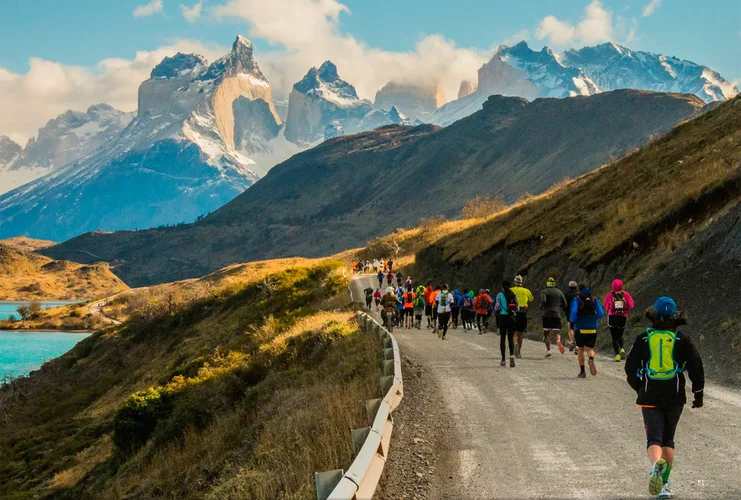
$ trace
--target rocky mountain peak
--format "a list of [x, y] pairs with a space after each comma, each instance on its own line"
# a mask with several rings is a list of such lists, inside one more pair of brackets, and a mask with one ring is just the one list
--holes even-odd
[[0, 167], [8, 163], [12, 160], [22, 151], [22, 147], [7, 136], [3, 135], [0, 135]]
[[294, 89], [304, 94], [327, 98], [338, 97], [345, 100], [358, 100], [359, 98], [353, 85], [341, 79], [338, 73], [336, 65], [330, 61], [326, 61], [318, 68], [312, 67], [302, 79], [294, 85]]
[[247, 74], [262, 80], [267, 83], [267, 79], [261, 71], [253, 56], [253, 47], [251, 42], [243, 36], [238, 35], [233, 44], [230, 52], [210, 65], [206, 71], [197, 78], [199, 81], [206, 81], [235, 76], [241, 74]]
[[334, 82], [340, 79], [338, 74], [336, 65], [328, 60], [320, 66], [317, 73], [319, 78], [320, 79], [325, 82]]
[[202, 56], [195, 54], [184, 54], [179, 52], [171, 57], [165, 57], [162, 62], [153, 68], [149, 78], [156, 79], [164, 79], [175, 78], [199, 68], [207, 66], [207, 60]]

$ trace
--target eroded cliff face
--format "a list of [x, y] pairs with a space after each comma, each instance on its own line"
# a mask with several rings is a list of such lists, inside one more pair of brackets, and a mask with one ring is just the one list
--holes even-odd
[[375, 108], [389, 110], [395, 106], [399, 111], [411, 119], [422, 119], [446, 103], [445, 94], [440, 82], [432, 82], [428, 84], [393, 82], [388, 83], [376, 93], [375, 102]]
[[538, 90], [536, 86], [526, 78], [529, 76], [524, 71], [517, 69], [506, 63], [500, 58], [496, 56], [478, 70], [478, 88], [477, 92], [485, 99], [486, 96], [498, 94], [509, 96], [521, 96], [531, 101], [538, 97]]
[[473, 93], [477, 90], [478, 86], [476, 83], [468, 80], [463, 80], [460, 85], [458, 93], [458, 99], [465, 97]]

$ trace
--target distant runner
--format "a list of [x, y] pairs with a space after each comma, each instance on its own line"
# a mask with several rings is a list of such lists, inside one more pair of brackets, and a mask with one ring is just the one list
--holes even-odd
[[364, 290], [366, 303], [366, 307], [370, 312], [371, 308], [373, 300], [373, 295], [374, 291], [372, 287], [369, 287]]
[[448, 284], [444, 284], [441, 289], [436, 295], [438, 330], [438, 337], [445, 341], [448, 329], [452, 307], [454, 300], [453, 295], [449, 292], [449, 288]]
[[569, 327], [569, 351], [577, 355], [576, 344], [574, 338], [574, 325], [570, 319], [570, 312], [571, 306], [574, 300], [578, 294], [578, 286], [576, 281], [569, 281], [569, 288], [565, 295], [568, 305], [568, 309], [566, 313], [568, 323]]
[[506, 366], [506, 356], [505, 341], [508, 342], [510, 355], [510, 367], [515, 367], [515, 357], [514, 334], [516, 327], [516, 314], [519, 309], [515, 293], [511, 289], [510, 281], [504, 281], [502, 284], [502, 291], [496, 297], [496, 305], [495, 309], [499, 317], [501, 362], [499, 366]]
[[458, 289], [455, 289], [453, 293], [453, 300], [454, 298], [453, 304], [451, 307], [451, 317], [453, 329], [457, 329], [459, 320], [460, 310], [460, 306], [458, 305], [460, 298], [460, 293]]
[[556, 344], [561, 354], [565, 354], [565, 349], [561, 341], [560, 331], [561, 329], [561, 309], [567, 314], [568, 306], [565, 296], [560, 290], [556, 288], [556, 279], [550, 276], [547, 281], [547, 288], [541, 291], [540, 297], [543, 314], [542, 318], [544, 338], [544, 342], [546, 347], [546, 358], [551, 358], [551, 334], [555, 339]]
[[516, 314], [516, 327], [514, 336], [515, 346], [515, 357], [521, 358], [521, 349], [523, 344], [524, 336], [527, 330], [528, 320], [527, 312], [529, 303], [535, 300], [529, 289], [523, 287], [523, 276], [517, 275], [514, 280], [514, 285], [511, 289], [513, 293], [517, 296], [519, 308]]
[[429, 284], [425, 289], [424, 295], [425, 301], [425, 314], [427, 321], [427, 327], [428, 329], [432, 328], [432, 305], [434, 301], [434, 290]]
[[414, 301], [414, 325], [417, 329], [421, 329], [422, 317], [424, 313], [425, 309], [424, 287], [420, 286], [417, 290]]
[[619, 279], [615, 279], [612, 284], [612, 291], [608, 292], [605, 298], [605, 308], [612, 340], [612, 344], [615, 355], [614, 361], [619, 362], [625, 359], [624, 340], [623, 336], [627, 323], [629, 311], [634, 308], [634, 301], [630, 294], [623, 289], [623, 282]]
[[585, 367], [585, 349], [588, 355], [588, 362], [591, 375], [596, 377], [597, 371], [595, 362], [595, 350], [598, 322], [604, 315], [604, 311], [597, 298], [593, 296], [586, 283], [579, 284], [579, 291], [578, 295], [571, 306], [570, 315], [570, 320], [574, 325], [574, 334], [578, 352], [578, 359], [580, 367], [580, 372], [577, 378], [586, 378]]
[[382, 294], [379, 286], [374, 293], [374, 297], [375, 301], [376, 311], [378, 311], [380, 307], [380, 303], [382, 296]]
[[476, 325], [480, 334], [487, 330], [489, 325], [489, 308], [493, 306], [493, 302], [490, 296], [487, 294], [485, 289], [480, 289], [479, 294], [474, 301], [474, 307], [476, 310]]
[[414, 302], [416, 297], [415, 293], [410, 290], [403, 293], [403, 300], [404, 308], [403, 312], [404, 318], [404, 326], [409, 329], [411, 329], [413, 325], [414, 321]]
[[433, 333], [438, 333], [438, 300], [439, 292], [441, 292], [442, 288], [440, 285], [436, 285], [434, 292], [431, 294], [432, 310], [432, 323]]
[[383, 272], [381, 271], [379, 271], [377, 275], [377, 277], [379, 284], [379, 288], [382, 288], [383, 286], [384, 276], [385, 276]]
[[703, 407], [704, 369], [700, 355], [689, 337], [677, 329], [687, 323], [684, 313], [677, 311], [675, 301], [668, 297], [660, 297], [645, 314], [653, 325], [636, 339], [628, 355], [625, 367], [628, 382], [637, 394], [637, 405], [641, 408], [647, 439], [647, 453], [650, 464], [648, 487], [649, 493], [663, 499], [674, 498], [669, 477], [672, 470], [675, 445], [674, 439], [676, 428], [686, 402], [685, 384], [686, 380], [683, 372], [687, 372], [691, 378], [694, 397], [692, 408]]
[[458, 305], [460, 309], [461, 320], [465, 332], [474, 330], [474, 321], [476, 313], [474, 305], [474, 294], [472, 290], [467, 293], [464, 293], [459, 299]]

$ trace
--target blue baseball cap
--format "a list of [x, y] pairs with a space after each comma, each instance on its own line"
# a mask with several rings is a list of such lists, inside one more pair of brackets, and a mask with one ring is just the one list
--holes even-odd
[[676, 302], [672, 298], [665, 296], [661, 296], [654, 304], [654, 309], [658, 318], [670, 318], [675, 316], [677, 312]]

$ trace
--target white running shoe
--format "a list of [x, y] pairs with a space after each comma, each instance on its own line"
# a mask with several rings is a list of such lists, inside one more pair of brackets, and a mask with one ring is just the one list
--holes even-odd
[[667, 482], [663, 485], [662, 489], [657, 498], [660, 499], [670, 499], [674, 498], [673, 493], [671, 489], [671, 482]]

